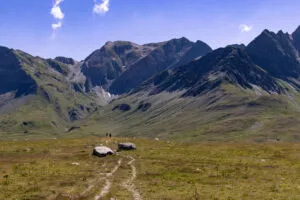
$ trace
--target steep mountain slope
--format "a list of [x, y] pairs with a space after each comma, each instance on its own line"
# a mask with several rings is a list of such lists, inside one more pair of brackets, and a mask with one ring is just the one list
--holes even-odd
[[299, 26], [292, 35], [293, 43], [294, 45], [297, 49], [300, 55], [300, 26]]
[[89, 56], [85, 60], [81, 67], [82, 73], [87, 77], [86, 88], [90, 89], [95, 86], [101, 86], [107, 89], [113, 80], [117, 78], [133, 64], [150, 53], [155, 47], [145, 45], [145, 46], [138, 45], [130, 42], [122, 41], [117, 41], [115, 42], [108, 42], [100, 49], [95, 51]]
[[290, 35], [281, 31], [276, 34], [267, 30], [266, 30], [247, 46], [246, 50], [253, 61], [258, 65], [264, 69], [270, 74], [275, 77], [284, 79], [291, 78], [298, 78], [300, 74], [300, 65], [298, 60], [299, 56], [298, 52], [294, 46], [292, 41]]
[[85, 87], [87, 90], [91, 90], [96, 87], [100, 87], [106, 91], [116, 94], [122, 94], [138, 86], [156, 73], [168, 68], [176, 67], [182, 64], [189, 62], [198, 57], [206, 54], [212, 50], [208, 45], [200, 41], [194, 43], [185, 38], [181, 38], [179, 39], [175, 39], [165, 42], [145, 44], [146, 45], [140, 45], [133, 43], [124, 41], [108, 42], [100, 49], [93, 52], [90, 56], [86, 58], [81, 67], [82, 72], [86, 78]]
[[[174, 39], [167, 42], [157, 48], [144, 58], [137, 62], [129, 69], [120, 76], [117, 80], [113, 82], [109, 90], [112, 93], [116, 94], [120, 94], [125, 93], [138, 86], [144, 81], [155, 75], [155, 74], [164, 70], [170, 68], [176, 67], [183, 57], [186, 60], [182, 62], [188, 62], [188, 58], [192, 60], [209, 52], [211, 49], [202, 43], [198, 42], [194, 49], [191, 51], [189, 55], [185, 56], [191, 49], [194, 45], [194, 43], [185, 38], [178, 39]], [[195, 51], [200, 49], [199, 55]]]
[[12, 50], [5, 47], [0, 47], [0, 95], [6, 94], [9, 93], [14, 93], [16, 97], [18, 97], [24, 95], [32, 94], [32, 93], [36, 92], [37, 86], [34, 80], [27, 74], [22, 69], [20, 65], [19, 61], [15, 55]]
[[89, 94], [76, 92], [72, 84], [67, 80], [65, 76], [68, 72], [68, 67], [64, 64], [54, 60], [35, 57], [18, 50], [14, 50], [2, 47], [0, 53], [0, 75], [1, 79], [0, 92], [1, 131], [6, 130], [21, 132], [26, 132], [40, 129], [53, 130], [58, 129], [63, 131], [69, 122], [75, 120], [85, 117], [96, 108], [95, 100], [93, 94]]
[[193, 46], [180, 60], [176, 65], [177, 66], [183, 65], [188, 63], [194, 60], [194, 59], [198, 59], [202, 56], [203, 56], [212, 51], [212, 48], [205, 43], [201, 41], [198, 40]]
[[247, 89], [253, 89], [253, 86], [259, 87], [269, 93], [280, 93], [281, 89], [274, 79], [261, 69], [254, 64], [244, 50], [240, 48], [227, 47], [215, 50], [202, 58], [202, 59], [195, 61], [171, 71], [166, 71], [154, 78], [145, 84], [146, 86], [150, 83], [154, 85], [151, 94], [156, 94], [163, 91], [172, 92], [178, 90], [185, 90], [184, 96], [196, 96], [214, 89], [219, 86], [225, 81], [240, 87]]

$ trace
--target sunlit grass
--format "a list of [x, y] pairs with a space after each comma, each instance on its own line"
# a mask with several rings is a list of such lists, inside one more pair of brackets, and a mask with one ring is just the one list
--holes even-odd
[[[169, 141], [158, 141], [139, 139], [124, 139], [120, 138], [106, 139], [95, 137], [75, 139], [0, 142], [0, 199], [94, 199], [105, 183], [104, 174], [110, 171], [119, 159], [123, 159], [122, 165], [112, 178], [112, 186], [107, 198], [113, 197], [117, 199], [132, 199], [131, 194], [120, 184], [130, 176], [130, 169], [125, 156], [130, 155], [136, 159], [135, 163], [138, 173], [137, 178], [134, 182], [143, 199], [225, 199], [280, 199], [284, 200], [288, 199], [295, 200], [300, 198], [300, 145], [289, 143], [189, 143], [177, 143]], [[91, 156], [92, 149], [96, 145], [104, 144], [115, 149], [119, 141], [130, 141], [136, 143], [138, 150], [131, 152], [120, 152], [120, 154], [105, 158], [99, 158]], [[91, 185], [96, 185], [91, 190], [84, 194], [82, 193]]]

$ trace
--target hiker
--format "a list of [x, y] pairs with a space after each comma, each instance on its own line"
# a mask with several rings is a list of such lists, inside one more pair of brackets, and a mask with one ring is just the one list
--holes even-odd
[[109, 135], [110, 139], [112, 136], [111, 132]]
[[108, 133], [106, 133], [106, 139], [108, 137]]

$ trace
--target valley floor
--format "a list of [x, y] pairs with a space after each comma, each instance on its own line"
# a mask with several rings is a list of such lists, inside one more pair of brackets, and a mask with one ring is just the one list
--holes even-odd
[[[30, 141], [12, 141], [0, 142], [0, 200], [13, 199], [35, 200], [47, 199], [51, 200], [86, 199], [132, 199], [136, 200], [169, 199], [175, 200], [190, 199], [237, 200], [270, 199], [293, 200], [300, 199], [300, 143], [199, 143], [193, 144], [141, 139], [88, 137], [81, 139], [69, 139]], [[115, 149], [120, 141], [134, 142], [137, 146], [137, 150], [130, 152], [121, 152], [115, 155], [103, 158], [93, 157], [91, 153], [94, 146], [102, 144]]]

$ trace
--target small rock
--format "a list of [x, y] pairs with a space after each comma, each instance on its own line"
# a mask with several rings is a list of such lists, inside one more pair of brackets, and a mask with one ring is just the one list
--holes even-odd
[[155, 141], [159, 141], [160, 139], [159, 138], [155, 138]]
[[78, 165], [81, 165], [77, 162], [73, 162], [72, 165], [80, 166]]
[[132, 143], [119, 143], [118, 146], [118, 150], [136, 150], [136, 145]]

